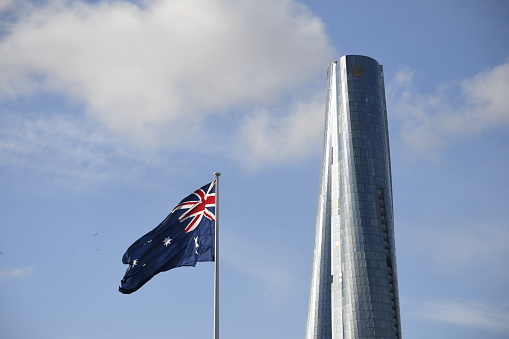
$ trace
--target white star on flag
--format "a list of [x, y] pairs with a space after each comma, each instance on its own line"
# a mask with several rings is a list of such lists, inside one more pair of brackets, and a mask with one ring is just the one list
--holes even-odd
[[195, 249], [196, 247], [195, 253], [198, 254], [199, 254], [197, 250], [199, 246], [198, 241], [198, 236], [196, 236], [195, 238], [194, 236], [195, 244]]

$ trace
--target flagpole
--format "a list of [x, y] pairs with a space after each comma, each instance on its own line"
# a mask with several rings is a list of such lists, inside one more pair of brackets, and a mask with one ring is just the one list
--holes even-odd
[[216, 179], [215, 202], [215, 247], [214, 259], [215, 263], [214, 276], [214, 339], [219, 339], [219, 176], [222, 174], [219, 172], [215, 172], [214, 175]]

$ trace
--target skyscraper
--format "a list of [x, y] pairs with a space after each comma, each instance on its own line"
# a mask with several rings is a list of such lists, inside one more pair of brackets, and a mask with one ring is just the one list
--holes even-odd
[[390, 155], [383, 69], [374, 59], [365, 56], [347, 55], [330, 64], [328, 71], [328, 85], [323, 155], [317, 210], [316, 229], [306, 332], [305, 339], [334, 339], [401, 338], [401, 333], [394, 236]]

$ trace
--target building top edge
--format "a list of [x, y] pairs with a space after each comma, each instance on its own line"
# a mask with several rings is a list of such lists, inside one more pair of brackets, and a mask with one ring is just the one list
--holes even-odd
[[337, 62], [343, 59], [350, 58], [362, 58], [369, 59], [379, 64], [377, 60], [371, 57], [362, 55], [344, 55], [335, 61], [333, 62]]

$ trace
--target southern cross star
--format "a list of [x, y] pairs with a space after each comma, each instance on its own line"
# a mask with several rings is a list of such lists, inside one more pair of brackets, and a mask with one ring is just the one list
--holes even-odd
[[172, 238], [171, 240], [168, 236], [167, 238], [165, 238], [163, 242], [165, 246], [167, 246], [171, 244]]
[[136, 266], [138, 262], [138, 261], [139, 260], [135, 259], [132, 264], [134, 266]]
[[194, 236], [195, 244], [195, 249], [196, 247], [195, 253], [198, 254], [199, 254], [197, 249], [198, 249], [199, 246], [198, 241], [198, 236], [196, 236], [195, 238]]

